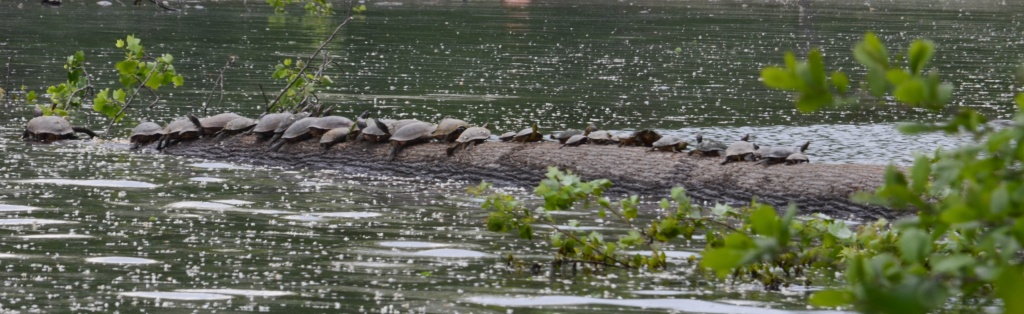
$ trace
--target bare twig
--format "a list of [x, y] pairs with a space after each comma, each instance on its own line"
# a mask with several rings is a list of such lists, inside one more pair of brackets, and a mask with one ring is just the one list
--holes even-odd
[[260, 88], [261, 94], [263, 97], [267, 106], [266, 112], [269, 113], [270, 109], [271, 109], [270, 102], [269, 98], [268, 98], [262, 85], [263, 84], [258, 84], [259, 88]]
[[4, 90], [9, 91], [10, 91], [10, 84], [9, 84], [11, 69], [11, 64], [14, 57], [16, 56], [17, 52], [11, 52], [13, 53], [9, 56], [5, 66], [6, 70], [5, 81], [4, 86]]
[[233, 55], [230, 55], [226, 63], [220, 70], [217, 78], [212, 86], [207, 99], [203, 103], [203, 115], [208, 115], [208, 105], [213, 96], [215, 90], [219, 87], [220, 89], [220, 98], [217, 105], [219, 106], [222, 103], [224, 95], [224, 83], [225, 79], [224, 74], [225, 70], [232, 66], [235, 61], [236, 61], [237, 57]]
[[332, 33], [318, 48], [313, 54], [308, 57], [303, 67], [295, 76], [278, 94], [270, 104], [272, 104], [268, 108], [268, 112], [281, 98], [298, 80], [306, 71], [310, 66], [311, 63], [320, 53], [334, 38], [337, 34], [348, 22], [352, 20], [352, 16], [349, 15], [340, 23]]

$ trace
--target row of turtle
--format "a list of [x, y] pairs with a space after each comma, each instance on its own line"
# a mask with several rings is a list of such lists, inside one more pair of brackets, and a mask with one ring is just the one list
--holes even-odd
[[[381, 143], [391, 142], [388, 160], [393, 160], [403, 147], [434, 140], [454, 144], [447, 149], [447, 155], [452, 156], [460, 149], [468, 149], [491, 138], [491, 132], [486, 125], [474, 127], [465, 121], [453, 118], [442, 119], [438, 124], [411, 119], [394, 120], [388, 119], [368, 119], [368, 112], [364, 112], [353, 121], [345, 117], [329, 115], [314, 117], [307, 113], [278, 113], [266, 114], [255, 120], [232, 113], [224, 113], [202, 118], [190, 115], [176, 119], [162, 127], [154, 122], [144, 122], [132, 129], [130, 140], [132, 150], [155, 142], [157, 151], [185, 140], [214, 136], [219, 140], [238, 134], [247, 133], [255, 135], [258, 140], [269, 142], [271, 151], [277, 151], [287, 145], [316, 138], [325, 150], [338, 143], [353, 140]], [[804, 153], [809, 146], [808, 142], [799, 147], [761, 147], [749, 141], [749, 134], [729, 145], [719, 141], [704, 138], [698, 132], [689, 155], [726, 157], [722, 164], [741, 161], [757, 161], [766, 165], [782, 163], [791, 164], [808, 162], [809, 158]], [[653, 150], [680, 152], [686, 150], [691, 142], [677, 135], [661, 135], [653, 130], [640, 130], [621, 137], [590, 124], [582, 130], [570, 129], [550, 135], [548, 139], [559, 141], [564, 148], [587, 144], [649, 147]], [[76, 138], [74, 134], [79, 132], [94, 136], [93, 132], [81, 127], [73, 127], [63, 118], [52, 116], [37, 116], [28, 122], [23, 138], [45, 141]], [[524, 143], [545, 141], [536, 124], [517, 132], [509, 132], [498, 136], [499, 140]]]

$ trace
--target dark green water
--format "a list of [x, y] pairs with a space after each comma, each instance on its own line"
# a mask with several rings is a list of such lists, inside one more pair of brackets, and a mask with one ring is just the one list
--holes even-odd
[[[806, 310], [806, 292], [830, 282], [766, 293], [757, 286], [706, 281], [679, 257], [667, 273], [614, 272], [592, 276], [538, 275], [506, 269], [502, 254], [525, 249], [525, 259], [544, 261], [549, 254], [543, 246], [484, 231], [479, 203], [462, 192], [467, 182], [426, 182], [418, 178], [384, 178], [371, 174], [256, 167], [126, 151], [122, 141], [27, 145], [18, 139], [31, 107], [18, 103], [4, 103], [0, 125], [0, 245], [0, 272], [5, 288], [0, 308], [26, 311], [241, 312], [300, 310], [311, 312], [507, 312], [549, 311], [584, 312], [665, 311], [731, 313]], [[331, 73], [338, 83], [322, 96], [346, 116], [369, 109], [377, 116], [435, 120], [449, 114], [506, 131], [537, 120], [545, 130], [579, 126], [592, 121], [611, 131], [645, 127], [685, 134], [698, 130], [723, 138], [754, 132], [762, 142], [783, 144], [812, 139], [811, 157], [817, 162], [905, 163], [912, 151], [929, 151], [968, 140], [937, 135], [903, 136], [892, 130], [892, 122], [938, 117], [888, 104], [868, 104], [805, 115], [796, 113], [786, 94], [766, 90], [757, 79], [761, 66], [780, 63], [783, 51], [821, 47], [832, 64], [857, 74], [849, 50], [865, 31], [876, 30], [890, 46], [903, 48], [914, 38], [927, 37], [939, 44], [935, 64], [958, 88], [955, 104], [977, 108], [996, 119], [1013, 113], [1011, 69], [1024, 59], [1021, 4], [911, 1], [871, 5], [819, 0], [803, 10], [791, 2], [675, 2], [559, 1], [526, 3], [456, 2], [370, 2], [368, 13], [352, 22], [328, 49], [341, 68]], [[264, 104], [257, 83], [274, 94], [283, 84], [269, 80], [273, 65], [285, 58], [305, 58], [342, 18], [311, 17], [297, 11], [275, 16], [263, 1], [176, 3], [184, 11], [166, 14], [150, 7], [108, 6], [70, 0], [60, 8], [39, 7], [33, 2], [0, 2], [0, 57], [15, 53], [8, 86], [40, 91], [64, 78], [61, 63], [76, 50], [84, 50], [98, 87], [117, 87], [111, 67], [121, 56], [113, 42], [130, 33], [142, 38], [148, 52], [173, 54], [187, 86], [161, 91], [164, 99], [153, 109], [132, 112], [132, 119], [163, 121], [199, 109], [219, 68], [231, 54], [239, 57], [237, 66], [227, 71], [225, 104], [212, 109], [256, 116]], [[73, 117], [75, 122], [99, 128], [105, 121], [85, 109]], [[703, 244], [677, 243], [670, 250], [683, 257]], [[617, 224], [596, 222], [581, 213], [582, 225], [623, 228]], [[114, 130], [123, 136], [129, 123]]]

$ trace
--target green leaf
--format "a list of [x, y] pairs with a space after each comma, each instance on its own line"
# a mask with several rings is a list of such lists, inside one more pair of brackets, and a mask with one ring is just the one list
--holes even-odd
[[849, 86], [849, 80], [848, 76], [844, 73], [838, 70], [833, 72], [831, 77], [831, 81], [833, 85], [840, 94], [843, 94], [847, 93]]
[[750, 216], [750, 222], [753, 228], [754, 233], [770, 237], [776, 235], [778, 230], [777, 212], [771, 206], [765, 205], [759, 205]]
[[801, 85], [793, 73], [782, 68], [776, 67], [767, 67], [763, 69], [762, 68], [761, 77], [765, 85], [771, 88], [787, 90], [798, 90]]
[[183, 85], [184, 84], [184, 80], [183, 76], [179, 75], [177, 75], [172, 78], [173, 85], [176, 87], [179, 87]]
[[832, 104], [833, 100], [832, 94], [827, 92], [805, 93], [807, 92], [799, 94], [796, 105], [798, 110], [805, 113], [808, 113], [817, 111], [821, 108], [826, 106]]
[[918, 155], [915, 159], [914, 163], [911, 169], [911, 190], [916, 193], [921, 194], [926, 193], [931, 173], [931, 164], [930, 159], [922, 155]]
[[892, 69], [886, 72], [886, 78], [891, 85], [895, 86], [899, 86], [908, 81], [914, 78], [914, 76], [902, 69]]
[[877, 97], [883, 97], [887, 90], [888, 86], [886, 82], [886, 70], [881, 67], [869, 67], [867, 73], [867, 81], [869, 90], [872, 96]]
[[292, 62], [292, 59], [288, 58], [286, 58], [283, 62], [284, 66], [291, 66]]
[[922, 79], [911, 79], [898, 86], [893, 94], [899, 101], [910, 104], [918, 104], [926, 100], [925, 85]]
[[949, 256], [939, 253], [932, 256], [933, 261], [932, 264], [932, 271], [936, 273], [948, 273], [955, 272], [970, 265], [975, 264], [976, 258], [970, 255], [960, 254]]
[[124, 40], [118, 39], [115, 44], [116, 47], [119, 48], [124, 48], [125, 44]]
[[837, 307], [852, 304], [855, 300], [854, 296], [851, 292], [843, 290], [821, 290], [813, 293], [809, 299], [809, 303], [812, 305], [822, 307]]
[[126, 92], [122, 89], [118, 89], [113, 92], [113, 99], [114, 99], [123, 103], [126, 102]]
[[1006, 185], [1006, 182], [1001, 182], [999, 186], [993, 191], [990, 197], [990, 211], [995, 214], [999, 214], [1005, 212], [1011, 208], [1010, 194]]
[[136, 73], [139, 63], [138, 61], [132, 60], [125, 60], [119, 62], [115, 64], [115, 68], [117, 69], [120, 74], [129, 75], [137, 74]]
[[824, 87], [826, 82], [826, 73], [822, 54], [819, 49], [812, 49], [808, 55], [807, 63], [810, 74], [810, 80], [808, 85], [813, 88], [817, 88]]
[[715, 270], [717, 275], [723, 278], [733, 271], [733, 269], [740, 266], [740, 261], [744, 256], [744, 252], [739, 250], [727, 248], [714, 248], [705, 250], [702, 254], [701, 266]]
[[932, 57], [934, 53], [934, 43], [928, 40], [918, 39], [911, 44], [907, 54], [909, 61], [909, 65], [912, 73], [916, 75], [920, 74]]
[[1024, 276], [1018, 268], [1014, 267], [1005, 267], [995, 283], [996, 294], [1003, 300], [1003, 313], [1024, 313], [1024, 298], [1020, 298], [1024, 293]]
[[37, 98], [37, 94], [33, 91], [29, 91], [26, 96], [26, 102], [31, 103], [32, 103], [36, 102]]
[[169, 64], [173, 63], [173, 61], [174, 59], [172, 55], [168, 54], [165, 54], [159, 58], [159, 62], [160, 61], [164, 63]]
[[1024, 93], [1018, 93], [1015, 97], [1015, 103], [1017, 104], [1018, 108], [1018, 110], [1024, 110]]
[[888, 53], [884, 45], [878, 37], [872, 32], [868, 32], [862, 40], [854, 47], [854, 56], [857, 61], [869, 68], [877, 68], [884, 71], [889, 68], [888, 57]]
[[925, 257], [931, 253], [932, 249], [932, 243], [931, 238], [928, 234], [921, 230], [916, 228], [905, 230], [900, 234], [900, 238], [898, 243], [900, 250], [902, 259], [909, 263], [919, 263], [923, 264]]

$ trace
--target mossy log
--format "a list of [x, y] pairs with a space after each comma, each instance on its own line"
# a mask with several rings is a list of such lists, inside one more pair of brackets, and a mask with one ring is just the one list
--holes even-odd
[[749, 204], [752, 198], [780, 207], [796, 204], [802, 213], [819, 212], [838, 218], [856, 217], [868, 219], [898, 216], [890, 209], [851, 202], [850, 196], [857, 191], [872, 191], [882, 184], [885, 167], [877, 165], [809, 163], [805, 164], [764, 166], [748, 162], [720, 165], [722, 158], [688, 156], [684, 153], [653, 152], [646, 148], [591, 145], [561, 148], [556, 142], [531, 143], [487, 142], [447, 158], [445, 150], [450, 144], [430, 143], [406, 147], [393, 162], [386, 161], [390, 145], [361, 142], [340, 143], [325, 152], [315, 141], [291, 144], [276, 152], [269, 152], [269, 144], [249, 135], [239, 135], [219, 142], [209, 138], [177, 144], [163, 151], [168, 154], [271, 165], [417, 176], [478, 182], [484, 180], [500, 185], [533, 187], [543, 178], [548, 165], [570, 170], [585, 179], [608, 178], [614, 183], [613, 192], [659, 197], [667, 196], [673, 186], [683, 186], [694, 200], [712, 203], [719, 202], [736, 205]]

